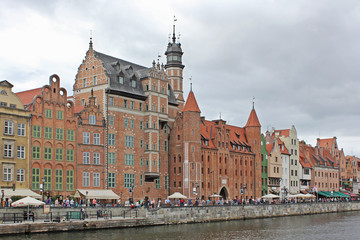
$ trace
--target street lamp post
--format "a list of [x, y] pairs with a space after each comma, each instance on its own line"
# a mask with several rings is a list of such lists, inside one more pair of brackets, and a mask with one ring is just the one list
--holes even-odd
[[247, 188], [246, 185], [243, 185], [243, 189], [242, 187], [245, 199], [245, 205], [247, 202], [247, 196], [245, 194], [245, 189]]
[[122, 194], [124, 193], [120, 192], [120, 207], [122, 204]]
[[43, 177], [42, 180], [41, 188], [40, 188], [42, 192], [42, 200], [44, 203], [44, 193], [45, 185], [44, 187], [45, 181], [45, 177]]

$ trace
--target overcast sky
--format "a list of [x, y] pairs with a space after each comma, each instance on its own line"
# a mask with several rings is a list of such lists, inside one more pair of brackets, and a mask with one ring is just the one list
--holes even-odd
[[345, 154], [360, 156], [360, 82], [360, 2], [356, 0], [307, 0], [290, 1], [286, 0], [182, 1], [150, 1], [146, 0], [112, 1], [80, 0], [76, 1], [18, 0], [1, 0], [0, 17], [0, 80], [8, 80], [13, 84], [15, 92], [43, 86], [48, 83], [49, 76], [54, 73], [60, 76], [62, 85], [71, 94], [75, 76], [87, 50], [91, 29], [94, 43], [94, 50], [149, 67], [158, 54], [162, 55], [160, 61], [165, 62], [164, 54], [172, 28], [173, 16], [177, 15], [176, 34], [181, 34], [180, 39], [184, 53], [183, 57], [184, 71], [184, 90], [186, 98], [189, 90], [189, 77], [193, 78], [193, 89], [203, 116], [210, 120], [221, 118], [233, 125], [244, 126], [251, 110], [254, 96], [256, 110], [264, 132], [272, 127], [283, 129], [296, 125], [299, 138], [314, 146], [317, 137], [324, 138], [338, 137], [339, 148], [344, 148]]

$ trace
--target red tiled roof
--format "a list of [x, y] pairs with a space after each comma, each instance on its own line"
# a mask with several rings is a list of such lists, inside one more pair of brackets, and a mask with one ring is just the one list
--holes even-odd
[[261, 125], [258, 119], [257, 115], [254, 108], [253, 110], [252, 108], [250, 115], [246, 124], [245, 127], [261, 127]]
[[302, 156], [300, 156], [299, 159], [300, 165], [301, 163], [302, 167], [307, 168], [311, 168], [312, 167], [310, 163], [308, 162], [310, 161], [306, 161], [306, 159]]
[[42, 96], [41, 95], [42, 87], [38, 88], [21, 92], [16, 93], [16, 94], [20, 99], [25, 106], [31, 103], [36, 95]]
[[188, 96], [187, 100], [184, 107], [183, 112], [199, 112], [199, 113], [201, 112], [199, 108], [195, 97], [193, 92], [191, 90]]
[[274, 133], [279, 133], [280, 137], [281, 136], [289, 137], [290, 129], [284, 129], [280, 130], [275, 130]]
[[[207, 148], [211, 148], [216, 149], [216, 148], [211, 138], [210, 133], [211, 129], [210, 131], [213, 122], [207, 121], [205, 120], [200, 126], [201, 135], [209, 142], [209, 145], [207, 146], [203, 143], [202, 142], [202, 147]], [[214, 132], [214, 127], [213, 129], [213, 134]]]
[[271, 152], [273, 148], [273, 144], [266, 144], [266, 149], [269, 155], [270, 155]]

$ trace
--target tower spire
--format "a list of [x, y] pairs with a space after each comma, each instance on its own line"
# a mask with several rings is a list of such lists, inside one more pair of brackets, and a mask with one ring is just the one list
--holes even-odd
[[89, 48], [93, 49], [91, 48], [93, 48], [92, 35], [92, 30], [90, 30], [90, 37]]
[[190, 82], [190, 90], [192, 93], [192, 76], [189, 78]]
[[175, 16], [174, 14], [174, 16], [173, 31], [173, 36], [172, 39], [174, 44], [176, 42], [175, 29], [175, 23], [177, 20]]

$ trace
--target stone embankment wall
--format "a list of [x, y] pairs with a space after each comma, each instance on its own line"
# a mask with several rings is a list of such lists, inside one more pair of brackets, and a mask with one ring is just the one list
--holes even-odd
[[[79, 221], [63, 222], [58, 223], [38, 221], [34, 223], [30, 222], [14, 224], [0, 224], [0, 235], [9, 234], [17, 234], [47, 232], [72, 231], [99, 229], [134, 227], [160, 225], [194, 223], [217, 221], [237, 220], [246, 219], [276, 217], [315, 214], [351, 211], [360, 211], [360, 202], [334, 202], [332, 203], [287, 204], [271, 205], [224, 206], [178, 207], [154, 209], [141, 209], [136, 212], [127, 208], [111, 208], [114, 218], [106, 220], [93, 218]], [[81, 211], [78, 209], [54, 209], [52, 211], [54, 216], [64, 216], [67, 211]], [[35, 214], [38, 219], [46, 218], [41, 209], [36, 209]], [[19, 209], [0, 209], [0, 215], [4, 212], [19, 212]], [[95, 214], [98, 208], [86, 209], [90, 215]], [[123, 218], [124, 212], [128, 214]]]

